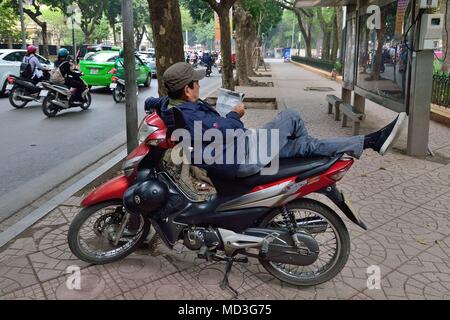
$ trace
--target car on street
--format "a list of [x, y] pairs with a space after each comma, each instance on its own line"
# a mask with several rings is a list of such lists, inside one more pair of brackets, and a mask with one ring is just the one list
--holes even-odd
[[101, 44], [93, 44], [91, 45], [85, 44], [80, 46], [77, 53], [77, 57], [76, 57], [78, 62], [83, 59], [87, 58], [86, 54], [90, 53], [93, 53], [101, 51], [120, 51], [120, 47], [116, 46], [107, 45]]
[[153, 78], [157, 78], [157, 71], [156, 62], [156, 58], [154, 50], [152, 50], [147, 51], [140, 51], [139, 54], [143, 61], [145, 63], [151, 68], [152, 72], [152, 76]]
[[[80, 61], [80, 71], [84, 74], [82, 78], [84, 79], [89, 86], [108, 86], [112, 83], [113, 72], [111, 72], [114, 67], [116, 59], [120, 56], [118, 51], [101, 51], [92, 55], [85, 59]], [[151, 68], [147, 65], [136, 55], [137, 83], [145, 86], [149, 86], [151, 81]]]
[[[26, 53], [26, 50], [18, 49], [0, 49], [0, 96], [4, 93], [7, 83], [8, 76], [12, 75], [19, 76], [20, 74], [20, 66]], [[37, 54], [36, 55], [41, 64], [47, 65], [48, 67], [53, 68], [53, 63], [47, 59]]]

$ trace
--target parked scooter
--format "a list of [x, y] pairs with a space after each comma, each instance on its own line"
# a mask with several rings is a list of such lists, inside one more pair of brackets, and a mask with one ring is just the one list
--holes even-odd
[[[271, 175], [256, 175], [228, 180], [216, 175], [208, 174], [217, 192], [206, 200], [194, 199], [187, 193], [182, 184], [171, 176], [164, 166], [162, 159], [166, 150], [174, 147], [174, 142], [166, 136], [167, 130], [160, 116], [160, 106], [147, 109], [148, 113], [139, 128], [140, 145], [127, 157], [123, 165], [124, 174], [107, 182], [88, 195], [82, 202], [83, 208], [71, 223], [68, 233], [68, 243], [72, 253], [80, 259], [89, 263], [104, 264], [119, 260], [136, 250], [148, 235], [152, 225], [167, 247], [172, 248], [179, 240], [189, 249], [197, 252], [198, 257], [210, 261], [225, 261], [227, 265], [221, 288], [229, 287], [228, 276], [234, 262], [247, 263], [249, 257], [257, 258], [264, 268], [271, 274], [282, 281], [299, 286], [312, 286], [328, 281], [338, 274], [346, 264], [350, 251], [350, 237], [344, 222], [336, 211], [321, 202], [305, 197], [313, 193], [325, 195], [353, 222], [362, 228], [367, 229], [365, 225], [351, 208], [347, 199], [337, 188], [336, 184], [353, 165], [353, 159], [342, 155], [331, 157], [281, 159], [278, 173]], [[183, 129], [185, 125], [181, 111], [173, 107], [175, 127]]]
[[40, 93], [43, 88], [42, 81], [36, 84], [31, 80], [26, 78], [10, 75], [7, 80], [6, 93], [9, 93], [9, 100], [12, 106], [19, 109], [25, 107], [29, 103], [33, 101], [41, 103], [43, 101], [40, 97]]
[[[43, 113], [48, 117], [55, 117], [59, 111], [71, 108], [79, 107], [84, 110], [86, 110], [90, 107], [92, 99], [90, 94], [89, 89], [86, 84], [86, 89], [81, 93], [82, 101], [73, 101], [71, 99], [75, 89], [74, 88], [70, 88], [64, 85], [51, 83], [49, 82], [43, 82], [43, 89], [40, 93], [40, 96], [45, 98], [44, 99], [42, 106]], [[81, 73], [77, 76], [81, 78]]]

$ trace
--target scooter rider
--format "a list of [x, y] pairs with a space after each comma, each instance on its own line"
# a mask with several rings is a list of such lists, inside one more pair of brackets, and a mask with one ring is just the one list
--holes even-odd
[[82, 102], [82, 92], [87, 88], [85, 83], [80, 77], [81, 73], [73, 69], [72, 64], [69, 58], [69, 52], [66, 48], [61, 48], [58, 52], [57, 56], [58, 58], [55, 64], [55, 68], [59, 68], [62, 75], [65, 79], [65, 83], [68, 87], [76, 89], [71, 98], [72, 102]]
[[35, 54], [36, 54], [37, 48], [33, 45], [29, 45], [27, 48], [27, 52], [24, 58], [23, 59], [23, 63], [26, 63], [30, 65], [31, 71], [32, 73], [30, 79], [34, 84], [36, 84], [44, 80], [47, 80], [49, 77], [48, 73], [44, 73], [44, 71], [48, 71], [49, 69], [41, 64]]

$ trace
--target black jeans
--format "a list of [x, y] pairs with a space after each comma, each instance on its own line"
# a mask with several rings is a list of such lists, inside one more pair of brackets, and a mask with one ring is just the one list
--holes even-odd
[[75, 101], [81, 101], [82, 99], [82, 95], [81, 97], [82, 92], [86, 89], [86, 85], [85, 84], [81, 79], [70, 78], [66, 80], [66, 85], [71, 88], [75, 88], [76, 89], [75, 94], [74, 94], [72, 99]]

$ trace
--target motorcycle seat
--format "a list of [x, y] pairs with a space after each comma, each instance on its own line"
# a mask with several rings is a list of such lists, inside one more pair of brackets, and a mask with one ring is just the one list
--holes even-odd
[[260, 173], [247, 177], [239, 177], [235, 179], [239, 182], [253, 187], [256, 186], [261, 185], [276, 181], [298, 175], [324, 165], [330, 161], [330, 157], [315, 157], [313, 158], [286, 158], [280, 159], [279, 164], [279, 169], [277, 173], [272, 175], [263, 175]]
[[208, 173], [208, 175], [220, 195], [228, 195], [243, 194], [248, 192], [255, 187], [288, 178], [297, 176], [299, 180], [308, 178], [326, 171], [328, 169], [342, 156], [338, 155], [332, 158], [328, 157], [295, 158], [284, 158], [279, 160], [279, 169], [277, 173], [272, 175], [263, 175], [259, 173], [246, 177], [232, 179], [232, 180], [224, 178], [214, 174]]

